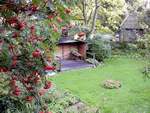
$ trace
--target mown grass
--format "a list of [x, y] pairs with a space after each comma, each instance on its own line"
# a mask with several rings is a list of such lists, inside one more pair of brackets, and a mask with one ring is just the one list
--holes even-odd
[[[51, 77], [56, 84], [56, 86], [62, 89], [69, 90], [69, 92], [79, 96], [82, 102], [90, 106], [95, 106], [99, 105], [101, 111], [105, 111], [105, 113], [117, 112], [122, 113], [126, 112], [133, 113], [137, 113], [135, 112], [141, 113], [145, 111], [146, 113], [150, 112], [150, 79], [146, 79], [145, 83], [142, 78], [141, 74], [137, 69], [137, 67], [141, 67], [143, 63], [142, 61], [138, 61], [133, 59], [125, 58], [125, 57], [120, 58], [108, 59], [104, 60], [104, 61], [107, 66], [102, 66], [95, 68], [72, 71], [71, 71], [59, 73], [59, 75], [57, 76], [53, 76]], [[108, 77], [113, 80], [117, 80], [120, 82], [122, 87], [119, 89], [106, 89], [100, 86], [100, 83], [107, 79]], [[106, 97], [106, 101], [105, 103], [101, 100]], [[104, 93], [104, 95], [101, 94]]]

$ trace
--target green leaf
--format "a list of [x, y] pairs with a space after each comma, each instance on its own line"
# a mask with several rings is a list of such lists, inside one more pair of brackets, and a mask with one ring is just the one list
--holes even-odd
[[33, 1], [36, 5], [40, 4], [40, 0], [32, 0], [32, 3]]

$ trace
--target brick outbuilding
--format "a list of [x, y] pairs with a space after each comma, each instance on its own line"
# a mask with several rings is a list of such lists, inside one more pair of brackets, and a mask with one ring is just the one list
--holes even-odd
[[58, 46], [59, 50], [53, 54], [56, 54], [54, 55], [61, 57], [61, 59], [71, 59], [71, 53], [70, 55], [71, 49], [72, 48], [76, 48], [78, 51], [78, 53], [82, 54], [82, 58], [85, 59], [86, 59], [86, 49], [87, 43], [83, 40], [72, 40], [68, 37], [61, 37], [61, 39], [59, 39], [58, 43], [55, 44]]

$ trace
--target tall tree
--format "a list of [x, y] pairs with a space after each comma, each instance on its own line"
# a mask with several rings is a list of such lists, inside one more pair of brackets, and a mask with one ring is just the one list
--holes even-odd
[[100, 21], [99, 24], [100, 22], [99, 26], [101, 30], [103, 29], [107, 29], [105, 30], [109, 29], [114, 32], [117, 32], [118, 31], [118, 27], [122, 21], [123, 19], [122, 20], [121, 15], [123, 15], [127, 12], [126, 7], [127, 7], [126, 3], [122, 0], [103, 0], [100, 5], [101, 7], [101, 8], [98, 15], [98, 20]]
[[[90, 32], [89, 32], [87, 37], [89, 38], [93, 33], [95, 29], [97, 17], [99, 9], [99, 0], [78, 0], [78, 4], [76, 6], [72, 7], [74, 17], [73, 15], [73, 17], [74, 21], [83, 25], [91, 27]], [[89, 25], [90, 24], [92, 25]]]
[[[88, 36], [89, 39], [94, 32], [96, 24], [97, 17], [99, 9], [98, 2], [98, 0], [95, 0], [95, 8], [93, 21], [92, 28]], [[89, 18], [87, 22], [89, 22], [86, 24], [89, 24], [90, 19], [92, 14], [92, 10]]]
[[124, 1], [120, 0], [86, 0], [78, 0], [78, 5], [72, 7], [73, 12], [72, 14], [74, 15], [73, 19], [74, 21], [79, 23], [83, 25], [85, 25], [91, 28], [90, 32], [88, 36], [89, 37], [93, 34], [94, 30], [99, 30], [109, 33], [107, 32], [117, 31], [118, 25], [122, 22], [122, 18], [119, 16], [122, 15], [126, 12], [126, 3]]

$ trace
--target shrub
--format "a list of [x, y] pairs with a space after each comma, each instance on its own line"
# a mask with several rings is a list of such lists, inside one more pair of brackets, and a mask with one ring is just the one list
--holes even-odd
[[140, 49], [146, 49], [145, 44], [145, 42], [140, 42], [138, 43], [137, 44], [137, 48]]
[[138, 49], [137, 53], [141, 55], [143, 57], [145, 57], [147, 54], [147, 50], [142, 49], [144, 50], [140, 49]]
[[133, 43], [128, 43], [129, 49], [130, 50], [137, 50], [137, 45]]
[[138, 69], [143, 75], [143, 77], [148, 77], [150, 80], [150, 63], [149, 63], [145, 65], [143, 65], [143, 67]]
[[12, 96], [9, 95], [11, 94], [6, 93], [8, 94], [2, 93], [0, 93], [0, 111], [1, 113], [4, 112], [9, 112], [7, 111], [13, 112], [17, 112], [18, 110], [19, 109], [23, 106], [21, 102], [16, 98]]
[[109, 40], [114, 42], [119, 40], [117, 39], [119, 38], [114, 37], [110, 37]]
[[48, 105], [50, 110], [56, 113], [60, 112], [64, 112], [65, 109], [71, 105], [72, 105], [78, 102], [79, 98], [80, 97], [74, 96], [76, 95], [71, 94], [67, 91], [60, 89], [57, 88], [53, 82], [52, 88], [51, 86], [51, 89], [48, 90], [48, 92], [43, 94], [43, 102]]
[[113, 48], [111, 53], [113, 54], [111, 55], [120, 55], [121, 54], [121, 50], [117, 48], [114, 49]]
[[85, 60], [87, 61], [87, 62], [91, 64], [94, 64], [95, 62], [96, 66], [100, 66], [102, 64], [100, 63], [95, 59], [89, 58]]
[[137, 52], [137, 45], [132, 43], [128, 43], [124, 42], [125, 43], [122, 42], [118, 44], [113, 47], [112, 48], [112, 54], [115, 55], [127, 55]]
[[132, 53], [134, 54], [129, 55], [129, 57], [137, 60], [141, 59], [143, 57], [141, 55], [137, 53]]
[[129, 49], [129, 47], [128, 43], [124, 42], [121, 42], [117, 44], [112, 48], [113, 50], [117, 48], [120, 49]]
[[88, 44], [88, 52], [90, 52], [95, 53], [95, 57], [98, 61], [102, 61], [103, 59], [108, 58], [111, 54], [111, 46], [109, 44], [109, 40], [108, 39], [104, 39], [99, 36], [101, 35], [96, 34], [98, 35], [94, 35], [92, 40], [89, 39], [87, 40]]
[[112, 55], [111, 58], [117, 58], [117, 56], [116, 55]]

